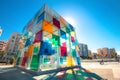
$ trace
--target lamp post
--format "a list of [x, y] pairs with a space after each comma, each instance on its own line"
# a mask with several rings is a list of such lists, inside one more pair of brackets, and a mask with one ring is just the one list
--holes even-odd
[[2, 29], [0, 25], [0, 38], [2, 34]]

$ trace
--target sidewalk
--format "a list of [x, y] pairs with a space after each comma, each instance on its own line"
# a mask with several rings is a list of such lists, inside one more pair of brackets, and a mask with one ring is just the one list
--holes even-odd
[[14, 66], [15, 65], [10, 65], [0, 64], [0, 68], [9, 68]]
[[99, 75], [105, 78], [105, 79], [112, 80], [120, 80], [120, 75], [119, 77], [120, 73], [120, 63], [116, 62], [105, 62], [104, 65], [101, 65], [97, 62], [82, 62], [82, 67], [86, 68], [86, 69]]

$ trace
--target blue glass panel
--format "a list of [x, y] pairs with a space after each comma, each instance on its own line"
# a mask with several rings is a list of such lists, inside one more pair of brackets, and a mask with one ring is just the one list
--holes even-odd
[[31, 37], [26, 40], [25, 47], [26, 47], [32, 44], [34, 39], [33, 35], [32, 37]]
[[67, 37], [66, 38], [66, 33], [64, 31], [60, 30], [60, 32], [61, 38], [66, 39]]
[[60, 64], [63, 64], [63, 58], [60, 58]]
[[55, 50], [52, 49], [52, 44], [51, 44], [47, 42], [43, 42], [42, 40], [40, 49], [39, 54], [40, 55], [51, 55], [55, 53]]
[[44, 19], [44, 14], [45, 16], [44, 11], [38, 18], [37, 23], [42, 20]]
[[73, 31], [75, 31], [74, 27], [70, 24], [69, 23], [69, 28]]
[[17, 65], [19, 65], [20, 59], [20, 57], [18, 57], [16, 64]]
[[30, 45], [31, 43], [30, 39], [29, 37], [26, 41], [25, 46], [26, 47]]
[[77, 64], [80, 65], [80, 59], [81, 58], [77, 57]]

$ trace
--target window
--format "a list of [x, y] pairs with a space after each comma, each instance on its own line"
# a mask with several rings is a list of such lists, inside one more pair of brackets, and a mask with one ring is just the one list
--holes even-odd
[[13, 36], [12, 39], [15, 39], [15, 36]]
[[14, 42], [14, 40], [11, 41]]

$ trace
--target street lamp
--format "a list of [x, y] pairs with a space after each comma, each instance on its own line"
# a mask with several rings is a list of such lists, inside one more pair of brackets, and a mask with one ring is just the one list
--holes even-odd
[[2, 29], [0, 25], [0, 38], [2, 34]]

